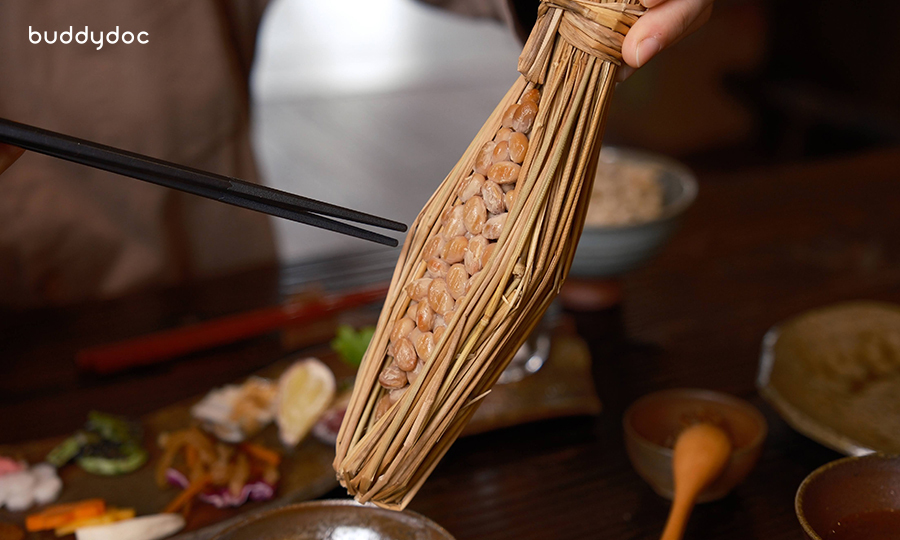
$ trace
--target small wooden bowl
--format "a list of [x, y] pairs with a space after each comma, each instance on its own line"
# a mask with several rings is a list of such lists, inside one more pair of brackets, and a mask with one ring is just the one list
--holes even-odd
[[900, 512], [900, 457], [877, 454], [871, 454], [866, 456], [844, 458], [829, 463], [812, 472], [799, 487], [795, 500], [795, 508], [798, 519], [808, 540], [824, 540], [842, 520], [870, 512], [889, 511]]
[[727, 394], [701, 389], [672, 389], [649, 394], [639, 399], [628, 408], [623, 419], [626, 447], [630, 459], [635, 470], [660, 495], [671, 500], [674, 492], [672, 465], [673, 450], [671, 446], [679, 433], [686, 427], [685, 419], [689, 417], [706, 416], [716, 418], [732, 440], [733, 451], [728, 464], [721, 476], [699, 495], [697, 503], [714, 501], [725, 496], [736, 486], [743, 481], [755, 465], [767, 434], [767, 423], [761, 413], [748, 402]]

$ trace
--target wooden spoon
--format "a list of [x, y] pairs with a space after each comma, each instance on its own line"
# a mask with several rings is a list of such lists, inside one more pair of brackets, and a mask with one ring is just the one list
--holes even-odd
[[729, 438], [723, 430], [710, 424], [697, 424], [686, 429], [679, 435], [674, 448], [673, 467], [675, 494], [666, 526], [660, 540], [681, 540], [689, 517], [697, 498], [701, 492], [720, 476], [728, 462], [732, 451], [732, 446]]

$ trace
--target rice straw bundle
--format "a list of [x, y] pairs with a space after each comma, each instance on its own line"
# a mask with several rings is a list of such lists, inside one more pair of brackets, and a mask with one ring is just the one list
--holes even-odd
[[401, 253], [377, 327], [362, 364], [338, 437], [334, 466], [340, 481], [357, 500], [392, 509], [404, 509], [451, 445], [514, 355], [533, 330], [562, 285], [570, 267], [589, 202], [606, 114], [618, 67], [623, 36], [644, 10], [638, 1], [552, 0], [541, 3], [537, 22], [520, 58], [518, 79], [413, 223]]

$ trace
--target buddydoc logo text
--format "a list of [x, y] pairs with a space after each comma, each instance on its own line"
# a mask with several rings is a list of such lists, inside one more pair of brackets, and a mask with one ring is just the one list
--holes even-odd
[[90, 30], [88, 26], [76, 32], [71, 25], [68, 30], [60, 32], [54, 30], [52, 34], [48, 31], [41, 32], [34, 30], [32, 26], [28, 26], [29, 42], [33, 44], [47, 43], [52, 45], [58, 43], [67, 45], [73, 43], [81, 45], [91, 42], [99, 50], [103, 48], [104, 44], [113, 45], [120, 42], [127, 45], [134, 43], [143, 45], [149, 43], [149, 33], [145, 31], [135, 32], [127, 31], [120, 33], [119, 26], [116, 26], [115, 30], [107, 32]]

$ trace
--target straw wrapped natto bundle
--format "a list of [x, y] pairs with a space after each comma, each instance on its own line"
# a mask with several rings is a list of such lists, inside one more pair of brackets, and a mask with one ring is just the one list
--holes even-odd
[[520, 58], [518, 79], [414, 222], [401, 252], [377, 327], [362, 364], [338, 437], [334, 466], [340, 481], [357, 500], [392, 509], [404, 509], [453, 442], [523, 342], [528, 337], [559, 290], [569, 270], [589, 202], [605, 118], [619, 63], [623, 37], [644, 10], [637, 1], [551, 0], [541, 3], [537, 22]]

